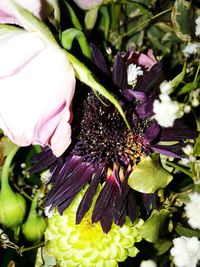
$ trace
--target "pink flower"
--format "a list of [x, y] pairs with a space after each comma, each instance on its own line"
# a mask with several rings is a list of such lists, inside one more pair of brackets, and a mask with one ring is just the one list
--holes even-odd
[[131, 51], [128, 57], [128, 63], [131, 64], [133, 62], [138, 65], [142, 67], [146, 70], [149, 71], [157, 62], [153, 54], [153, 50], [151, 49], [149, 49], [146, 54], [136, 51], [137, 52]]
[[74, 1], [81, 9], [88, 10], [93, 8], [97, 6], [98, 5], [99, 5], [104, 1], [102, 0], [74, 0]]
[[[26, 9], [33, 13], [37, 17], [42, 19], [46, 17], [47, 13], [48, 0], [44, 1], [45, 0], [16, 0], [16, 2]], [[8, 1], [6, 0], [0, 0], [0, 23], [4, 23], [15, 24], [22, 25], [14, 15], [11, 7], [10, 6]]]
[[4, 132], [12, 141], [20, 146], [27, 146], [31, 144], [38, 144], [42, 146], [50, 145], [55, 156], [60, 156], [70, 144], [71, 140], [71, 128], [70, 124], [72, 117], [70, 110], [75, 86], [75, 77], [73, 69], [68, 60], [63, 50], [57, 45], [45, 40], [36, 32], [27, 32], [23, 30], [10, 30], [5, 33], [5, 29], [0, 36], [0, 127]]

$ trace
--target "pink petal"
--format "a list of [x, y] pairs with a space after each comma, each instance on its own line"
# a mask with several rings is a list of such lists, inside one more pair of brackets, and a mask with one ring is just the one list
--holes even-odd
[[99, 5], [104, 1], [102, 0], [74, 0], [74, 1], [81, 9], [88, 10], [93, 8], [98, 5]]

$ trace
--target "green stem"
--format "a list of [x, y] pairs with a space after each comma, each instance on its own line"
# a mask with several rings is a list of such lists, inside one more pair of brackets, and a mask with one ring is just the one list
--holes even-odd
[[20, 253], [24, 253], [23, 252], [31, 250], [36, 248], [41, 247], [45, 245], [45, 242], [44, 242], [37, 244], [33, 246], [25, 248], [21, 248], [19, 249]]
[[2, 189], [7, 187], [8, 185], [9, 176], [10, 172], [10, 167], [13, 159], [15, 155], [19, 148], [20, 147], [16, 145], [15, 144], [13, 148], [6, 158], [2, 171]]
[[32, 202], [33, 200], [27, 193], [22, 190], [15, 184], [14, 183], [14, 187], [18, 190], [20, 194], [24, 196]]
[[155, 15], [149, 19], [145, 20], [145, 21], [138, 25], [134, 28], [130, 30], [126, 33], [123, 35], [123, 38], [129, 35], [134, 33], [134, 32], [138, 30], [142, 27], [147, 26], [146, 24], [147, 24], [153, 20], [161, 16], [166, 13], [170, 12], [172, 9], [173, 8], [169, 8], [169, 9], [163, 11]]
[[181, 171], [187, 175], [191, 177], [192, 177], [192, 174], [188, 171], [182, 167], [178, 165], [168, 161], [167, 160], [166, 164], [173, 167], [178, 170]]
[[195, 76], [193, 83], [195, 84], [197, 81], [198, 76], [200, 69], [200, 63], [199, 63]]

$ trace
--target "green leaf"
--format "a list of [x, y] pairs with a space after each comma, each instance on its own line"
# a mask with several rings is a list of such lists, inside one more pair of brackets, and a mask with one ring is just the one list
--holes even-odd
[[72, 46], [74, 39], [77, 39], [78, 42], [82, 51], [83, 55], [89, 59], [91, 59], [91, 54], [89, 46], [85, 36], [82, 31], [72, 28], [70, 29], [68, 29], [63, 32], [62, 31], [61, 38], [61, 42], [64, 48], [68, 50], [70, 50]]
[[183, 68], [181, 72], [182, 73], [180, 73], [170, 82], [172, 87], [175, 88], [181, 83], [185, 76], [186, 70], [186, 61], [183, 66]]
[[99, 6], [97, 6], [87, 11], [85, 17], [85, 25], [87, 30], [91, 30], [93, 29], [97, 19], [98, 14]]
[[186, 84], [177, 92], [177, 96], [179, 96], [183, 94], [188, 93], [193, 90], [194, 90], [198, 87], [198, 83], [196, 82], [191, 82]]
[[169, 161], [167, 161], [166, 164], [173, 167], [177, 170], [182, 172], [191, 177], [192, 177], [192, 173], [189, 173], [191, 172], [187, 170], [189, 169], [184, 168], [184, 167]]
[[168, 218], [170, 213], [166, 210], [165, 211], [164, 209], [159, 211], [155, 210], [154, 209], [150, 217], [144, 223], [141, 227], [140, 226], [139, 232], [142, 237], [149, 242], [154, 243], [158, 243], [160, 240], [160, 238], [165, 230], [167, 229], [168, 223]]
[[101, 19], [100, 17], [99, 28], [104, 34], [104, 37], [106, 41], [108, 39], [109, 31], [110, 22], [110, 18], [108, 10], [108, 7], [106, 6], [102, 6], [100, 9]]
[[75, 13], [71, 7], [67, 2], [68, 1], [64, 1], [65, 5], [66, 5], [69, 16], [71, 19], [73, 25], [76, 29], [81, 31], [82, 29], [82, 27]]
[[46, 25], [39, 19], [30, 12], [27, 10], [21, 7], [16, 1], [12, 0], [7, 0], [8, 4], [11, 8], [15, 17], [17, 18], [25, 29], [30, 32], [38, 32], [36, 33], [43, 35], [41, 36], [47, 40], [47, 41], [51, 41], [51, 43], [53, 43], [57, 45], [57, 43], [54, 36]]
[[184, 41], [190, 41], [191, 39], [191, 37], [194, 33], [195, 28], [194, 21], [194, 11], [190, 1], [183, 0], [176, 0], [173, 7], [171, 15], [171, 19], [174, 27], [174, 30], [177, 36]]
[[195, 143], [194, 150], [194, 156], [200, 156], [200, 135], [199, 135]]
[[172, 179], [172, 175], [161, 166], [157, 157], [157, 155], [153, 155], [152, 157], [148, 156], [138, 164], [129, 177], [128, 182], [131, 188], [132, 188], [137, 191], [144, 193], [152, 193], [156, 192], [159, 188], [164, 188], [170, 183]]
[[15, 144], [7, 137], [5, 136], [1, 138], [0, 141], [0, 154], [1, 152], [3, 157], [8, 156], [11, 151], [12, 151], [15, 146]]
[[130, 127], [125, 115], [119, 103], [99, 82], [97, 82], [90, 70], [81, 62], [75, 57], [71, 54], [69, 52], [65, 51], [68, 58], [74, 69], [76, 77], [82, 82], [89, 86], [95, 93], [99, 92], [98, 93], [107, 99], [117, 108], [123, 119], [128, 128], [129, 130], [130, 128]]
[[50, 13], [48, 17], [49, 20], [56, 29], [58, 30], [60, 26], [60, 9], [59, 5], [58, 0], [48, 0], [48, 3], [50, 11], [49, 13]]
[[176, 228], [175, 229], [175, 230], [178, 234], [182, 236], [190, 237], [197, 236], [195, 237], [200, 238], [200, 230], [189, 229], [185, 227], [184, 228], [181, 224], [177, 224]]
[[162, 240], [161, 242], [154, 244], [154, 248], [156, 249], [156, 255], [158, 256], [162, 255], [167, 252], [172, 245], [172, 242], [169, 240]]

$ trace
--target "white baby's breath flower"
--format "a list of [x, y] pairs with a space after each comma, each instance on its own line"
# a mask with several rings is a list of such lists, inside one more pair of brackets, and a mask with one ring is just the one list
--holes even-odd
[[140, 265], [140, 267], [155, 267], [158, 265], [152, 260], [143, 260]]
[[186, 114], [190, 113], [191, 110], [191, 106], [189, 105], [185, 105], [184, 108], [184, 113], [186, 113]]
[[155, 114], [155, 118], [159, 125], [163, 127], [172, 127], [174, 123], [174, 122], [178, 117], [180, 112], [180, 108], [178, 102], [176, 101], [172, 101], [170, 97], [169, 96], [165, 94], [161, 94], [160, 96], [160, 100], [162, 101], [156, 100], [154, 101], [153, 106], [153, 110]]
[[196, 36], [200, 36], [200, 15], [195, 21], [196, 24], [195, 33]]
[[180, 159], [178, 163], [181, 165], [186, 166], [188, 167], [190, 162], [188, 158], [181, 158], [181, 161]]
[[199, 88], [195, 90], [190, 93], [190, 101], [192, 106], [195, 107], [199, 106], [200, 102], [200, 88]]
[[185, 57], [189, 57], [190, 55], [195, 54], [197, 53], [200, 47], [200, 43], [188, 43], [187, 45], [183, 50], [183, 54]]
[[168, 94], [168, 95], [172, 92], [173, 88], [170, 82], [166, 81], [163, 81], [160, 85], [160, 90], [162, 94]]
[[130, 64], [127, 69], [127, 81], [129, 85], [134, 85], [136, 83], [137, 79], [137, 77], [143, 75], [143, 72], [140, 66], [138, 66], [135, 64]]
[[195, 192], [191, 194], [190, 195], [190, 202], [185, 206], [185, 210], [188, 218], [188, 222], [191, 226], [192, 228], [196, 229], [200, 229], [200, 193]]
[[51, 218], [53, 215], [53, 211], [50, 211], [52, 205], [48, 205], [50, 206], [45, 207], [44, 214], [49, 218]]
[[198, 237], [187, 238], [189, 237], [180, 236], [182, 237], [176, 238], [173, 241], [174, 246], [171, 250], [170, 252], [171, 254], [174, 258], [174, 262], [177, 267], [196, 267], [197, 264], [200, 259], [200, 241], [196, 238]]
[[188, 145], [182, 148], [183, 152], [187, 155], [192, 155], [193, 153], [193, 146], [189, 144]]
[[49, 179], [49, 178], [51, 175], [51, 173], [49, 169], [48, 169], [44, 171], [43, 171], [40, 176], [41, 181], [44, 183], [46, 183]]

